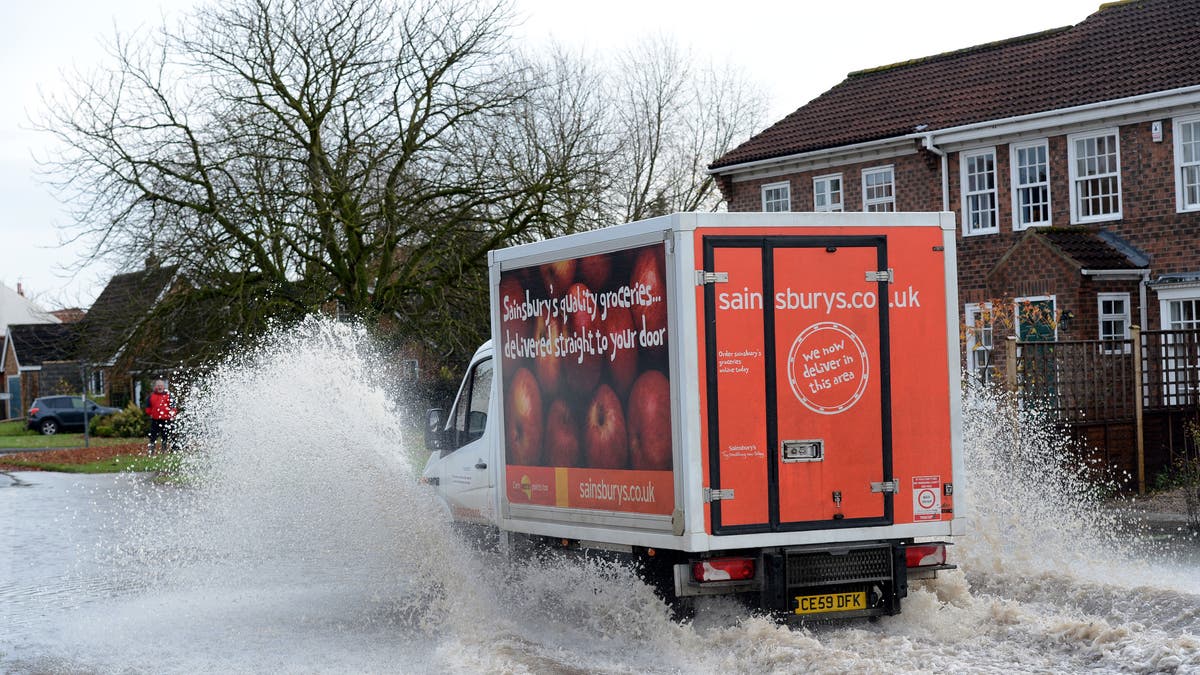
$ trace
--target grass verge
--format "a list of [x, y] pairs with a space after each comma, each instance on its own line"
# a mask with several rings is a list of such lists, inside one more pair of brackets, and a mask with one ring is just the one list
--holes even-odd
[[50, 471], [70, 473], [110, 473], [126, 471], [147, 471], [170, 472], [177, 469], [179, 459], [178, 455], [164, 455], [146, 456], [144, 445], [139, 441], [131, 443], [128, 439], [117, 439], [123, 442], [118, 445], [96, 446], [89, 448], [67, 449], [0, 455], [0, 470], [11, 471]]
[[[61, 448], [82, 448], [84, 444], [84, 438], [82, 433], [61, 433], [50, 436], [45, 436], [25, 428], [23, 419], [18, 421], [0, 422], [0, 449], [38, 449]], [[122, 445], [132, 443], [130, 438], [104, 438], [92, 436], [89, 445], [98, 446], [111, 446]]]

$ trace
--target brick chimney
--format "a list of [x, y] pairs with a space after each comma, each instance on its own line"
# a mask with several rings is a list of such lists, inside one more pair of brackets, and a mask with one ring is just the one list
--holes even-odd
[[24, 291], [22, 282], [18, 281], [17, 284], [16, 290], [18, 295], [22, 297], [24, 297]]

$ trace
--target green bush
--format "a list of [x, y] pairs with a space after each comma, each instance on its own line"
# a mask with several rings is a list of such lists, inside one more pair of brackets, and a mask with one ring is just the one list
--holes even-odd
[[96, 418], [91, 424], [91, 434], [100, 437], [139, 438], [148, 436], [149, 430], [149, 417], [131, 401], [124, 409], [117, 413]]

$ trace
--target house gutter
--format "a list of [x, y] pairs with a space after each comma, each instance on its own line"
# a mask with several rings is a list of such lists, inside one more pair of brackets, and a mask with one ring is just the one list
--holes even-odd
[[[741, 173], [773, 165], [814, 161], [824, 158], [866, 151], [880, 151], [892, 145], [902, 148], [915, 141], [932, 144], [935, 135], [941, 145], [970, 142], [996, 136], [1036, 132], [1046, 136], [1048, 127], [1077, 125], [1100, 121], [1109, 118], [1148, 113], [1175, 106], [1194, 105], [1200, 101], [1200, 85], [1196, 85], [1113, 100], [1104, 101], [951, 127], [934, 132], [909, 134], [855, 144], [822, 149], [780, 157], [758, 160], [706, 170], [708, 175], [732, 174]], [[1051, 126], [1045, 122], [1060, 117]]]
[[932, 133], [927, 133], [922, 140], [923, 147], [927, 150], [940, 157], [940, 165], [942, 196], [942, 212], [950, 211], [949, 204], [948, 163], [948, 157], [946, 152], [937, 147], [934, 143]]

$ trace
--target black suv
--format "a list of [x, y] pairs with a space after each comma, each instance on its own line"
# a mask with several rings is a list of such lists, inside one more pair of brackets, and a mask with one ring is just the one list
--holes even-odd
[[[28, 412], [26, 428], [36, 430], [45, 435], [52, 435], [62, 430], [82, 431], [84, 427], [85, 402], [78, 396], [48, 396], [35, 399]], [[118, 408], [101, 406], [90, 400], [86, 402], [88, 421], [95, 417], [119, 412]]]

